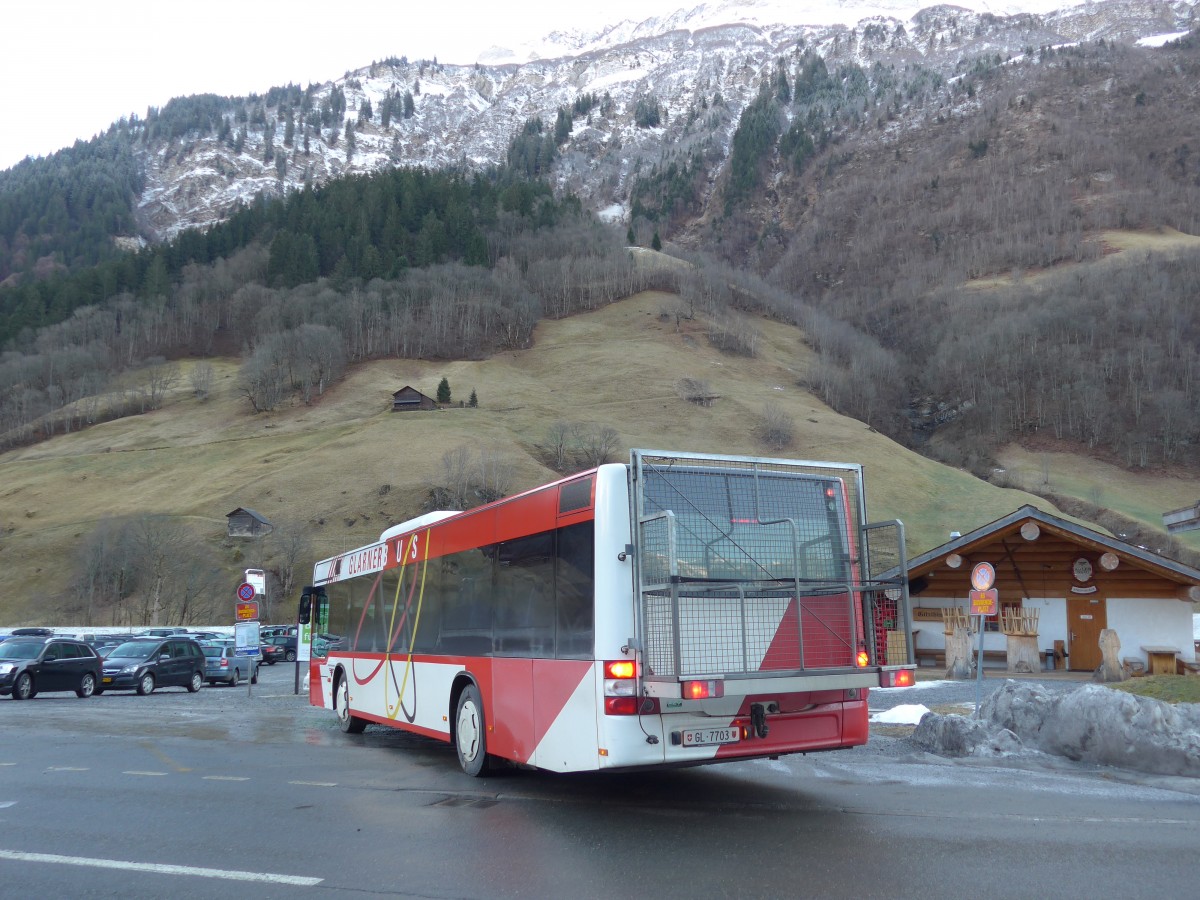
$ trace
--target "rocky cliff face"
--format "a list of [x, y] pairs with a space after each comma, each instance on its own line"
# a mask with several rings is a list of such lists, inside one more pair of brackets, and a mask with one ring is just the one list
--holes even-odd
[[[576, 119], [552, 169], [552, 178], [595, 210], [616, 218], [629, 217], [631, 180], [700, 146], [715, 163], [708, 180], [716, 184], [740, 115], [776, 65], [811, 50], [823, 56], [830, 71], [854, 63], [865, 75], [864, 109], [882, 102], [892, 107], [898, 126], [918, 127], [931, 104], [945, 108], [954, 104], [953, 79], [982, 62], [1020, 64], [1030, 50], [1072, 42], [1102, 40], [1132, 43], [1151, 36], [1183, 32], [1196, 25], [1196, 3], [1113, 0], [1037, 14], [1000, 15], [945, 5], [891, 15], [874, 13], [851, 24], [722, 24], [721, 17], [736, 14], [727, 7], [701, 7], [669, 18], [616, 26], [599, 35], [551, 35], [562, 55], [519, 63], [462, 66], [403, 60], [375, 64], [316, 88], [312, 100], [318, 104], [337, 89], [346, 97], [345, 117], [355, 119], [361, 106], [369, 101], [375, 115], [356, 126], [352, 153], [342, 127], [312, 133], [305, 151], [300, 133], [289, 147], [283, 144], [285, 110], [254, 97], [236, 100], [247, 111], [244, 141], [236, 152], [232, 140], [196, 134], [146, 143], [143, 153], [147, 179], [139, 210], [146, 238], [161, 241], [189, 227], [206, 227], [225, 218], [239, 202], [322, 184], [332, 178], [397, 166], [481, 168], [502, 163], [511, 139], [534, 117], [553, 130], [557, 111], [592, 93], [600, 105]], [[412, 115], [394, 116], [385, 128], [379, 110], [388, 94], [412, 96]], [[638, 123], [638, 102], [657, 102], [662, 112], [657, 126]], [[267, 161], [268, 138], [277, 158]]]

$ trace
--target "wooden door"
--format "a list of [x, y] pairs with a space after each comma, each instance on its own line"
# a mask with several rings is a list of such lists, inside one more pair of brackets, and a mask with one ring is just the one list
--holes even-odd
[[1068, 644], [1067, 648], [1070, 671], [1093, 671], [1101, 665], [1102, 657], [1099, 642], [1100, 632], [1107, 627], [1106, 606], [1105, 598], [1099, 594], [1083, 595], [1072, 595], [1067, 598], [1068, 622]]

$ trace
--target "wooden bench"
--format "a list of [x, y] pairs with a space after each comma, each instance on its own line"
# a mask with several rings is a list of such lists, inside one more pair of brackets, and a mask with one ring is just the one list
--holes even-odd
[[[919, 666], [923, 660], [931, 660], [935, 666], [945, 667], [945, 650], [933, 648], [916, 648], [913, 654]], [[1007, 662], [1007, 652], [1003, 650], [990, 650], [984, 649], [983, 654], [985, 662], [990, 661]], [[977, 652], [973, 650], [972, 655]]]

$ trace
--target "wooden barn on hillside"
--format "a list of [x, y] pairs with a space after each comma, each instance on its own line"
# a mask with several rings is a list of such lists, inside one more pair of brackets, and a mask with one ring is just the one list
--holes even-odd
[[227, 514], [227, 533], [228, 537], [245, 538], [256, 538], [265, 536], [273, 531], [273, 524], [262, 515], [249, 508], [240, 507]]
[[415, 410], [430, 410], [438, 408], [437, 403], [431, 398], [412, 387], [408, 385], [393, 393], [392, 412]]

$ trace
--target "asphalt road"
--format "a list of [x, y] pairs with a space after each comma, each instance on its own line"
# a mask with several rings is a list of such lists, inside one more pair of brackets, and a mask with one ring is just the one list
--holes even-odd
[[[144, 698], [121, 692], [81, 701], [71, 695], [44, 695], [24, 704], [0, 698], [0, 893], [4, 896], [139, 897], [702, 897], [1059, 897], [1183, 895], [1193, 893], [1200, 794], [1192, 780], [1143, 778], [1064, 762], [1039, 766], [943, 760], [912, 752], [903, 740], [875, 735], [864, 749], [676, 771], [565, 776], [513, 771], [483, 780], [463, 776], [450, 746], [372, 726], [361, 736], [342, 735], [329, 714], [292, 695], [292, 666], [265, 667], [250, 696], [246, 688], [166, 689]], [[930, 700], [930, 687], [912, 695], [873, 694], [872, 706]]]

